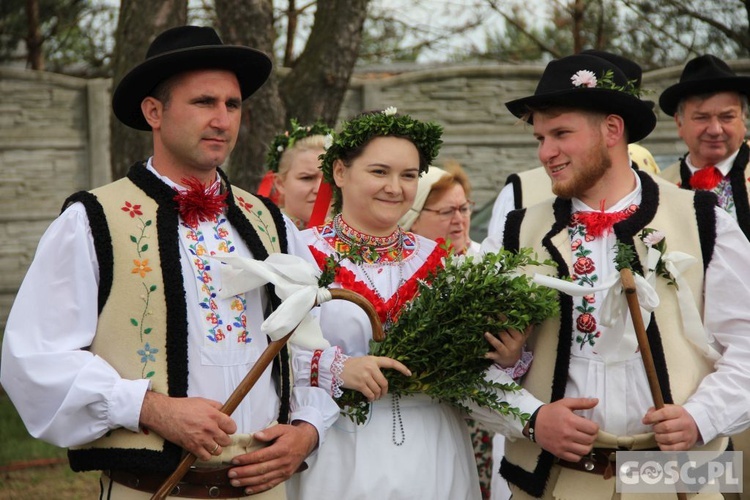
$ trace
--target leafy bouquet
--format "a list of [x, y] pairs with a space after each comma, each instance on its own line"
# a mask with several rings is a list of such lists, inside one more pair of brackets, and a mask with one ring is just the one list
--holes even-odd
[[[484, 357], [491, 347], [483, 336], [485, 332], [496, 333], [511, 328], [523, 331], [528, 325], [538, 323], [558, 313], [557, 291], [534, 284], [520, 269], [541, 264], [533, 258], [530, 249], [522, 249], [518, 254], [504, 250], [479, 257], [449, 257], [444, 269], [437, 269], [424, 281], [419, 283], [417, 296], [401, 313], [382, 343], [370, 342], [371, 355], [391, 357], [403, 363], [412, 371], [412, 377], [407, 377], [394, 370], [385, 371], [390, 393], [396, 396], [424, 393], [440, 401], [470, 411], [465, 403], [469, 400], [507, 415], [511, 414], [524, 420], [529, 417], [502, 400], [502, 392], [519, 390], [517, 384], [502, 384], [484, 380], [484, 372], [493, 362]], [[368, 401], [359, 391], [345, 390], [338, 402], [344, 414], [357, 423], [365, 423], [369, 410]]]

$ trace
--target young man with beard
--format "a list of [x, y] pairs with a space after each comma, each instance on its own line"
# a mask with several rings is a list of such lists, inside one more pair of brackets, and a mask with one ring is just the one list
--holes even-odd
[[[532, 205], [553, 196], [550, 180], [542, 165], [532, 169], [510, 174], [506, 180], [506, 185], [502, 188], [495, 201], [487, 230], [487, 237], [495, 240], [493, 244], [500, 245], [502, 240], [502, 232], [506, 216], [510, 211]], [[642, 69], [638, 64], [625, 57], [609, 52], [599, 50], [589, 49], [581, 53], [598, 57], [606, 60], [618, 66], [632, 83], [634, 89], [640, 89], [642, 80]], [[655, 174], [659, 173], [659, 168], [650, 152], [641, 145], [630, 143], [628, 149], [633, 167], [643, 171]], [[643, 101], [650, 106], [654, 105], [653, 101]]]
[[[512, 486], [514, 498], [616, 499], [613, 471], [616, 450], [726, 450], [729, 435], [750, 427], [750, 393], [744, 389], [750, 381], [750, 336], [750, 314], [743, 305], [750, 299], [750, 288], [743, 277], [750, 273], [749, 244], [733, 219], [717, 206], [712, 193], [683, 191], [654, 181], [649, 175], [632, 170], [626, 145], [650, 134], [656, 118], [617, 66], [591, 55], [576, 55], [549, 62], [533, 95], [506, 103], [513, 114], [533, 125], [540, 160], [550, 178], [556, 197], [507, 215], [502, 246], [513, 251], [528, 246], [553, 264], [535, 270], [561, 279], [560, 316], [537, 326], [528, 338], [535, 361], [521, 382], [524, 390], [508, 400], [532, 416], [525, 425], [516, 422], [513, 437], [520, 438], [508, 443], [501, 473]], [[620, 251], [634, 272], [650, 278], [659, 300], [645, 320], [666, 406], [656, 412], [629, 313], [604, 326], [604, 298], [609, 290], [617, 291], [619, 276], [615, 262]], [[669, 243], [660, 263], [680, 252], [694, 257], [695, 264], [666, 276], [653, 271], [646, 262], [647, 246], [660, 242]], [[706, 329], [684, 320], [692, 314], [702, 317]], [[678, 301], [676, 281], [689, 300]]]

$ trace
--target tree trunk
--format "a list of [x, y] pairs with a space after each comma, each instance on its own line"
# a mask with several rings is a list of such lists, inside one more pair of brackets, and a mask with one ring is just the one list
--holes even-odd
[[44, 59], [42, 49], [42, 40], [40, 28], [39, 0], [26, 0], [26, 10], [28, 22], [28, 29], [26, 43], [28, 52], [27, 57], [27, 66], [34, 70], [44, 71]]
[[284, 66], [290, 67], [293, 65], [294, 57], [294, 44], [298, 22], [298, 14], [295, 0], [288, 0], [287, 20], [286, 41], [283, 62]]
[[[119, 81], [130, 69], [144, 60], [149, 45], [159, 33], [169, 28], [186, 24], [187, 20], [187, 0], [121, 0], [118, 23], [115, 36], [115, 46], [112, 63], [113, 69], [113, 91]], [[153, 146], [150, 132], [138, 131], [125, 126], [112, 115], [111, 126], [111, 145], [112, 171], [114, 180], [123, 177], [132, 163], [139, 160], [144, 160], [152, 154]]]
[[[268, 82], [243, 105], [243, 123], [237, 145], [232, 155], [229, 168], [233, 182], [242, 188], [254, 191], [265, 170], [265, 158], [269, 142], [285, 127], [289, 118], [297, 118], [304, 124], [320, 118], [333, 126], [339, 113], [359, 51], [363, 24], [366, 17], [369, 0], [318, 0], [314, 24], [305, 48], [290, 72], [283, 77], [277, 65]], [[272, 56], [276, 34], [273, 28], [273, 8], [271, 0], [215, 0], [215, 6], [221, 35], [226, 43], [246, 45], [263, 51]]]
[[[254, 191], [265, 170], [265, 158], [267, 147], [274, 135], [284, 127], [284, 110], [283, 103], [279, 96], [277, 67], [265, 85], [250, 98], [243, 103], [243, 117], [238, 140], [227, 167], [231, 181], [243, 189]], [[224, 43], [248, 46], [264, 52], [273, 59], [273, 47], [276, 37], [273, 24], [273, 0], [214, 0], [219, 30]]]
[[583, 0], [575, 0], [572, 10], [572, 16], [573, 22], [572, 26], [573, 32], [573, 53], [575, 54], [580, 53], [583, 49], [583, 38], [585, 6]]
[[369, 0], [317, 0], [317, 8], [311, 33], [303, 52], [297, 60], [291, 72], [285, 76], [281, 84], [281, 94], [286, 106], [288, 118], [295, 117], [302, 123], [309, 123], [320, 118], [330, 125], [334, 125], [339, 114], [359, 52], [362, 38], [363, 25], [367, 15]]

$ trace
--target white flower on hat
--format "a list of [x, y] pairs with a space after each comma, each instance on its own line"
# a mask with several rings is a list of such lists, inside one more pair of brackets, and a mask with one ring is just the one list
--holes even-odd
[[389, 106], [383, 110], [383, 114], [387, 116], [391, 116], [396, 114], [397, 112], [397, 108], [393, 106]]
[[277, 150], [278, 152], [282, 152], [284, 151], [284, 147], [282, 145], [278, 145], [280, 146], [277, 146]]
[[578, 70], [571, 78], [572, 84], [576, 87], [596, 88], [597, 84], [597, 79], [595, 75], [592, 71], [586, 70]]
[[324, 150], [328, 150], [333, 144], [333, 137], [330, 133], [325, 136], [324, 143]]

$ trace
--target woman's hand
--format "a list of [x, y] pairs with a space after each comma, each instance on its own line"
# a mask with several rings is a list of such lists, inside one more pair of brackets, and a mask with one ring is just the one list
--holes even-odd
[[494, 349], [486, 353], [485, 357], [492, 360], [503, 368], [509, 368], [514, 366], [521, 357], [523, 347], [526, 343], [526, 339], [532, 328], [531, 324], [524, 332], [513, 329], [502, 331], [496, 336], [486, 331], [484, 336]]
[[387, 394], [388, 383], [381, 370], [385, 368], [390, 369], [394, 369], [407, 376], [411, 376], [411, 372], [405, 365], [391, 358], [386, 357], [368, 356], [358, 357], [350, 357], [344, 363], [342, 372], [340, 376], [343, 382], [343, 388], [356, 390], [362, 393], [370, 402], [379, 399]]

